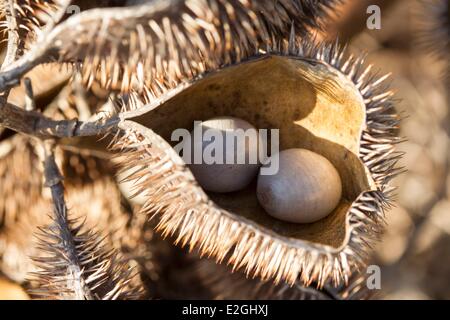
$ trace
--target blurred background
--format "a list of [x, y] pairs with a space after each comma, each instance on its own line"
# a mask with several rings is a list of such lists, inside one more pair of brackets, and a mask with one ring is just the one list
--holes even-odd
[[[338, 34], [343, 42], [349, 42], [352, 50], [368, 52], [368, 60], [385, 73], [392, 73], [392, 85], [399, 100], [398, 110], [404, 118], [401, 127], [401, 134], [408, 140], [398, 148], [405, 153], [401, 163], [408, 171], [395, 180], [398, 187], [397, 206], [387, 213], [388, 228], [382, 242], [376, 247], [373, 262], [381, 267], [382, 288], [377, 297], [384, 299], [450, 299], [450, 152], [450, 121], [448, 97], [449, 14], [447, 1], [425, 0], [421, 1], [401, 0], [371, 1], [350, 1], [341, 8], [341, 13], [324, 37], [331, 39]], [[375, 3], [381, 8], [381, 30], [370, 30], [366, 29], [367, 7]]]
[[[408, 171], [394, 181], [398, 187], [397, 204], [387, 215], [388, 228], [382, 242], [376, 247], [372, 264], [380, 265], [382, 280], [381, 289], [375, 297], [382, 299], [450, 299], [450, 121], [448, 97], [448, 1], [436, 0], [347, 0], [335, 14], [334, 20], [323, 33], [318, 34], [318, 41], [339, 37], [340, 41], [348, 43], [352, 52], [366, 51], [370, 62], [380, 69], [380, 73], [392, 73], [392, 87], [397, 91], [398, 109], [404, 118], [400, 134], [408, 140], [398, 148], [405, 153], [401, 163]], [[368, 30], [366, 26], [367, 6], [377, 4], [381, 10], [381, 30]], [[8, 297], [27, 298], [20, 288], [0, 276], [0, 299]]]

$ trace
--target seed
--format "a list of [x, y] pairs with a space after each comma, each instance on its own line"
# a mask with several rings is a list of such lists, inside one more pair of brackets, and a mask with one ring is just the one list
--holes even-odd
[[[279, 169], [277, 173], [273, 175], [263, 175], [259, 174], [257, 185], [257, 196], [261, 205], [267, 212], [271, 216], [284, 221], [296, 223], [311, 223], [322, 219], [333, 211], [341, 199], [342, 189], [341, 181], [338, 172], [330, 162], [324, 157], [311, 151], [304, 149], [288, 149], [279, 153]], [[274, 160], [274, 155], [268, 161]]]
[[[260, 142], [256, 128], [244, 120], [232, 117], [218, 117], [203, 122], [194, 129], [191, 133], [191, 148], [194, 154], [201, 155], [201, 163], [195, 160], [192, 154], [190, 168], [200, 186], [207, 191], [222, 193], [238, 191], [246, 187], [257, 175], [260, 164], [258, 158], [258, 146]], [[196, 134], [195, 131], [201, 129], [201, 134]], [[245, 136], [241, 135], [245, 132]]]

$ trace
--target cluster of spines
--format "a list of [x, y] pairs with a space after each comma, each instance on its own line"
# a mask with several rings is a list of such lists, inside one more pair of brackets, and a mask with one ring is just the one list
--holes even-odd
[[[13, 8], [10, 7], [10, 1], [3, 1], [0, 5], [0, 17], [5, 17], [12, 14], [14, 11], [14, 19], [16, 20], [17, 28], [14, 32], [18, 32], [18, 37], [20, 41], [18, 50], [20, 50], [19, 55], [23, 54], [23, 50], [27, 50], [27, 41], [31, 41], [35, 38], [39, 31], [53, 15], [56, 11], [59, 5], [59, 0], [13, 0], [12, 3]], [[11, 27], [6, 19], [0, 22], [0, 32], [7, 33]]]
[[181, 79], [203, 73], [207, 69], [218, 68], [221, 64], [234, 63], [255, 52], [259, 43], [266, 42], [271, 36], [286, 37], [285, 31], [292, 22], [299, 32], [306, 33], [309, 29], [318, 27], [330, 8], [334, 7], [340, 0], [280, 0], [275, 2], [267, 0], [203, 0], [193, 1], [172, 0], [150, 2], [138, 8], [130, 7], [89, 10], [62, 23], [53, 33], [50, 41], [59, 50], [61, 61], [82, 61], [84, 80], [88, 85], [97, 79], [105, 86], [126, 91], [136, 86], [142, 89], [142, 85], [160, 78], [169, 83], [177, 82]]
[[34, 296], [40, 298], [88, 300], [137, 299], [142, 296], [141, 288], [133, 283], [133, 279], [136, 275], [114, 249], [108, 248], [103, 238], [97, 233], [90, 231], [82, 232], [83, 223], [79, 221], [69, 220], [64, 216], [68, 214], [65, 208], [59, 208], [61, 217], [54, 220], [53, 224], [40, 228], [40, 232], [36, 234], [40, 256], [32, 258], [38, 270], [30, 275], [30, 280], [36, 288], [29, 292]]
[[53, 204], [53, 213], [50, 218], [50, 224], [39, 228], [39, 232], [35, 235], [38, 240], [37, 248], [40, 255], [31, 257], [37, 267], [37, 272], [30, 273], [31, 282], [35, 284], [35, 289], [29, 291], [33, 296], [54, 299], [97, 300], [124, 299], [138, 299], [143, 292], [140, 282], [135, 282], [137, 275], [125, 259], [120, 256], [119, 251], [109, 246], [104, 237], [92, 230], [85, 231], [84, 221], [70, 218], [67, 210], [64, 194], [64, 187], [61, 181], [62, 177], [56, 164], [53, 152], [49, 153], [50, 148], [45, 145], [45, 154], [44, 167], [45, 185], [50, 188]]
[[[0, 207], [7, 215], [0, 225], [0, 269], [2, 273], [27, 288], [35, 289], [30, 293], [41, 298], [75, 298], [69, 287], [64, 286], [62, 275], [66, 256], [63, 250], [68, 248], [67, 243], [62, 245], [56, 232], [61, 226], [52, 222], [52, 216], [46, 215], [50, 207], [50, 201], [42, 192], [42, 172], [35, 166], [39, 160], [34, 145], [29, 138], [17, 135], [2, 143], [11, 145], [11, 150], [0, 162], [0, 186], [5, 196], [0, 199]], [[137, 276], [129, 280], [133, 282], [128, 285], [127, 274], [134, 262], [118, 257], [127, 250], [133, 250], [133, 237], [140, 235], [140, 230], [134, 230], [139, 227], [128, 228], [130, 217], [120, 203], [120, 193], [112, 176], [112, 167], [104, 161], [90, 155], [58, 150], [55, 156], [64, 173], [67, 191], [67, 202], [69, 206], [77, 206], [77, 220], [69, 223], [69, 230], [73, 233], [71, 237], [78, 239], [76, 246], [80, 253], [85, 247], [84, 256], [94, 258], [87, 273], [95, 269], [95, 262], [101, 263], [102, 269], [97, 269], [99, 278], [109, 283], [111, 290], [104, 294], [103, 298], [127, 298], [138, 297], [134, 293], [140, 284]], [[43, 224], [39, 234], [41, 241], [37, 244], [33, 235]], [[85, 232], [95, 227], [99, 232]], [[115, 200], [105, 199], [105, 193]], [[34, 257], [38, 264], [34, 264], [30, 257]], [[117, 284], [115, 290], [111, 287], [113, 283]], [[88, 288], [96, 288], [93, 283]], [[34, 273], [33, 277], [29, 277], [29, 273]], [[56, 278], [50, 279], [52, 273]], [[119, 249], [113, 252], [112, 247]]]
[[234, 272], [230, 274], [230, 270], [226, 266], [218, 265], [207, 259], [199, 259], [194, 267], [194, 271], [198, 276], [203, 285], [207, 288], [215, 299], [236, 300], [244, 299], [259, 300], [340, 300], [367, 299], [371, 297], [372, 292], [367, 289], [366, 280], [366, 276], [356, 273], [351, 276], [348, 284], [337, 287], [326, 285], [319, 290], [313, 286], [307, 287], [301, 285], [298, 281], [292, 286], [286, 283], [282, 283], [275, 285], [270, 281], [261, 281], [258, 279], [250, 279], [240, 272]]
[[[147, 128], [142, 131], [128, 122], [123, 125], [125, 135], [118, 137], [113, 148], [125, 156], [127, 168], [134, 167], [138, 168], [128, 179], [137, 181], [136, 193], [143, 192], [149, 197], [143, 211], [159, 217], [158, 229], [166, 236], [177, 234], [177, 242], [198, 249], [203, 255], [214, 256], [219, 263], [226, 258], [233, 268], [245, 268], [246, 273], [259, 276], [263, 279], [273, 278], [277, 282], [284, 280], [292, 284], [299, 279], [306, 286], [316, 283], [320, 288], [330, 279], [336, 284], [347, 280], [351, 273], [366, 262], [368, 249], [378, 237], [383, 227], [384, 209], [389, 205], [392, 190], [387, 183], [399, 172], [395, 165], [401, 155], [394, 152], [394, 145], [400, 141], [396, 136], [398, 119], [393, 108], [392, 94], [383, 83], [388, 76], [376, 77], [371, 73], [371, 66], [363, 68], [365, 58], [346, 57], [345, 51], [337, 43], [316, 45], [309, 39], [298, 41], [292, 30], [289, 41], [271, 41], [266, 47], [259, 50], [257, 55], [273, 54], [311, 59], [327, 64], [343, 73], [355, 84], [366, 104], [367, 118], [366, 127], [361, 137], [360, 157], [373, 176], [377, 189], [363, 193], [352, 203], [346, 223], [349, 233], [348, 244], [339, 250], [303, 242], [296, 245], [287, 245], [283, 239], [243, 218], [238, 218], [214, 205], [197, 185], [194, 179], [182, 165], [173, 162], [170, 146], [161, 141], [155, 142], [161, 138]], [[162, 87], [165, 95], [170, 95], [171, 89]], [[131, 98], [134, 106], [143, 106]], [[160, 97], [152, 95], [150, 100]]]

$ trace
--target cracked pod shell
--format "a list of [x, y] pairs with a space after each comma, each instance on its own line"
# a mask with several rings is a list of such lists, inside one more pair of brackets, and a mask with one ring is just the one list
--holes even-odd
[[[268, 45], [255, 56], [250, 56], [239, 63], [223, 67], [217, 66], [194, 78], [187, 77], [169, 86], [155, 80], [146, 97], [132, 97], [126, 106], [119, 126], [122, 130], [116, 138], [112, 148], [117, 151], [124, 170], [132, 170], [127, 180], [133, 180], [136, 192], [147, 198], [142, 210], [159, 221], [157, 228], [165, 235], [174, 235], [177, 243], [199, 250], [201, 254], [214, 257], [218, 262], [225, 261], [235, 268], [243, 268], [246, 273], [266, 279], [284, 280], [293, 285], [299, 279], [305, 286], [315, 282], [319, 287], [331, 279], [336, 285], [348, 279], [354, 269], [364, 264], [371, 243], [382, 229], [384, 212], [393, 189], [387, 184], [399, 171], [394, 167], [400, 155], [394, 151], [398, 120], [393, 107], [392, 94], [385, 82], [386, 76], [377, 77], [371, 73], [371, 66], [363, 68], [363, 58], [344, 58], [345, 54], [337, 45], [315, 46], [309, 41], [298, 42], [292, 33], [289, 41]], [[192, 174], [168, 142], [172, 131], [179, 128], [192, 129], [194, 120], [202, 120], [223, 115], [241, 118], [260, 128], [280, 128], [280, 149], [303, 148], [311, 150], [327, 158], [337, 169], [343, 182], [343, 195], [338, 206], [328, 217], [311, 224], [293, 224], [279, 221], [266, 214], [256, 199], [255, 183], [242, 191], [229, 194], [206, 193], [200, 188]]]

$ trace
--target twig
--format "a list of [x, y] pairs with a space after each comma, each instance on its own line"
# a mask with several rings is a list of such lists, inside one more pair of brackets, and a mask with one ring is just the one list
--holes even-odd
[[41, 233], [37, 235], [39, 242], [38, 248], [47, 253], [43, 256], [37, 256], [32, 258], [38, 268], [38, 272], [32, 273], [38, 288], [30, 291], [34, 296], [55, 299], [87, 300], [114, 299], [138, 299], [142, 297], [144, 290], [140, 282], [134, 282], [135, 273], [133, 268], [123, 259], [115, 249], [109, 247], [104, 238], [98, 233], [91, 230], [83, 231], [84, 224], [70, 218], [64, 197], [64, 191], [63, 178], [56, 164], [54, 156], [55, 140], [47, 140], [43, 142], [44, 152], [43, 164], [44, 168], [45, 186], [51, 189], [53, 204], [52, 224], [40, 228]]
[[25, 110], [29, 111], [33, 111], [36, 110], [36, 102], [35, 102], [33, 90], [30, 78], [26, 78], [24, 79], [25, 93], [26, 93], [25, 98]]
[[36, 66], [48, 60], [44, 55], [45, 51], [39, 51], [31, 52], [20, 58], [10, 65], [7, 66], [5, 71], [0, 72], [0, 92], [6, 91], [14, 86], [19, 84], [22, 76]]
[[47, 117], [36, 111], [27, 111], [9, 103], [4, 102], [4, 99], [0, 99], [0, 125], [18, 132], [34, 136], [41, 139], [60, 138], [79, 136], [94, 136], [104, 134], [113, 128], [117, 126], [120, 120], [117, 115], [103, 121], [88, 122], [78, 121], [78, 119], [64, 120], [54, 120]]
[[89, 287], [85, 282], [82, 276], [82, 271], [79, 267], [81, 264], [78, 257], [76, 245], [74, 241], [71, 228], [69, 224], [67, 213], [67, 209], [64, 198], [64, 187], [62, 182], [63, 178], [59, 171], [54, 158], [53, 147], [54, 149], [54, 141], [50, 140], [44, 141], [44, 168], [45, 186], [50, 188], [54, 207], [53, 213], [54, 215], [53, 219], [58, 227], [59, 235], [60, 239], [62, 239], [66, 258], [70, 264], [68, 267], [79, 269], [77, 270], [67, 270], [71, 272], [71, 276], [76, 278], [75, 280], [78, 285], [73, 287], [74, 289], [75, 299], [80, 300], [88, 299], [91, 300], [94, 298]]

